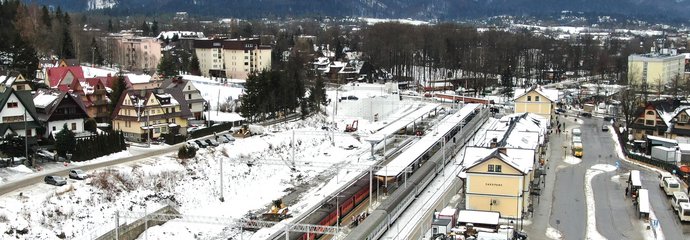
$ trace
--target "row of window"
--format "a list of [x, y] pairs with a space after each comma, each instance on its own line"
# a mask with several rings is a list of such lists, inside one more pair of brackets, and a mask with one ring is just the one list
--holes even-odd
[[497, 164], [489, 164], [488, 167], [488, 172], [498, 172], [498, 173], [502, 172], [502, 166]]
[[[534, 100], [535, 102], [539, 102], [540, 100], [540, 96], [535, 96]], [[527, 101], [529, 101], [527, 102], [532, 101], [532, 96], [527, 96]]]

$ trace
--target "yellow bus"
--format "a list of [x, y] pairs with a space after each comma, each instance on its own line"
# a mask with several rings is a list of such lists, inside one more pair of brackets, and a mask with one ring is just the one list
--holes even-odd
[[576, 157], [582, 157], [583, 155], [583, 148], [582, 143], [573, 143], [572, 148], [572, 154]]

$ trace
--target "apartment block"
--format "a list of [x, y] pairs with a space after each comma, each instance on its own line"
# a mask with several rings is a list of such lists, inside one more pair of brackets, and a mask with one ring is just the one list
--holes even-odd
[[271, 68], [271, 51], [272, 49], [270, 45], [262, 45], [259, 39], [206, 39], [194, 41], [195, 54], [199, 60], [201, 73], [204, 77], [239, 79], [246, 79], [251, 72]]

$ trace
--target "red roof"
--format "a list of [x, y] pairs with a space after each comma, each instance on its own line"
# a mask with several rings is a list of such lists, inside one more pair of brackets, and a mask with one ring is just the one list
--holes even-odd
[[[95, 87], [96, 86], [96, 82], [99, 81], [105, 86], [109, 88], [112, 88], [115, 81], [117, 79], [116, 76], [99, 76], [101, 77], [86, 78], [86, 82], [90, 85]], [[132, 84], [127, 76], [124, 76], [125, 84], [127, 89], [131, 88]]]
[[47, 68], [47, 74], [49, 81], [50, 88], [51, 87], [56, 87], [63, 79], [67, 73], [67, 72], [71, 72], [74, 76], [76, 79], [74, 80], [83, 79], [84, 75], [81, 66], [70, 66], [68, 67], [57, 67]]

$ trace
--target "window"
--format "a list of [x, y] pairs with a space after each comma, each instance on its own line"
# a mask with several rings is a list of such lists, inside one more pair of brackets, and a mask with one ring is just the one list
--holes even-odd
[[645, 125], [649, 125], [653, 126], [654, 124], [654, 120], [645, 120]]
[[681, 114], [680, 118], [680, 122], [688, 122], [688, 115], [686, 114]]
[[8, 102], [7, 105], [8, 108], [16, 108], [18, 107], [18, 103], [16, 102]]
[[538, 101], [536, 102], [540, 101], [540, 96], [535, 96], [535, 101]]
[[531, 101], [531, 96], [527, 96], [527, 101]]
[[654, 111], [649, 110], [649, 111], [646, 112], [647, 115], [654, 115]]
[[23, 116], [4, 116], [6, 117], [2, 117], [2, 121], [5, 123], [17, 122], [21, 122], [25, 119], [24, 118]]
[[23, 90], [24, 90], [24, 85], [17, 85], [17, 89], [18, 91]]
[[188, 108], [191, 109], [192, 109], [192, 104], [188, 104]]
[[52, 129], [52, 131], [56, 131], [56, 126], [53, 126]]
[[188, 99], [192, 99], [192, 94], [188, 94]]
[[502, 169], [501, 165], [499, 165], [489, 164], [488, 167], [488, 172], [501, 172], [502, 170]]
[[76, 123], [71, 123], [71, 129], [72, 131], [76, 131], [77, 130], [77, 126]]

